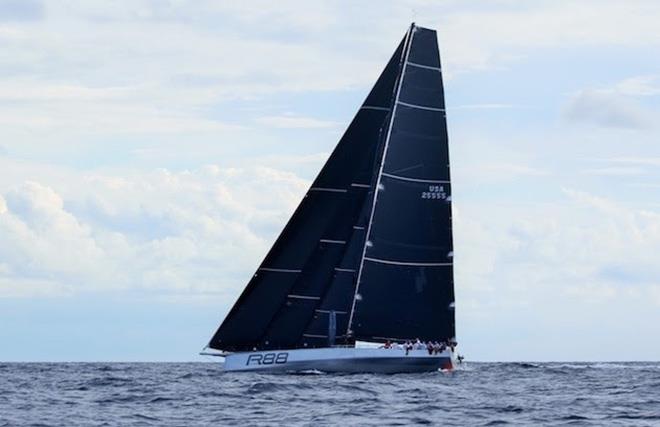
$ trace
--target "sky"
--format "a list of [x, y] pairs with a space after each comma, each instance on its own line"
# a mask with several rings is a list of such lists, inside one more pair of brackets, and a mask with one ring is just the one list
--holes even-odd
[[660, 25], [660, 3], [653, 1], [372, 1], [188, 1], [0, 0], [0, 361], [206, 361], [199, 354], [247, 282], [337, 142], [411, 22], [437, 29], [445, 82], [453, 184], [457, 334], [460, 350], [469, 360], [496, 361], [660, 360]]

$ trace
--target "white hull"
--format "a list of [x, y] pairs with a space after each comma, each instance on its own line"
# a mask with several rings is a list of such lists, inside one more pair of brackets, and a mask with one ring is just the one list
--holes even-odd
[[406, 355], [406, 350], [398, 349], [335, 347], [329, 348], [279, 350], [233, 353], [225, 356], [224, 371], [297, 372], [301, 371], [314, 370], [333, 373], [405, 373], [436, 371], [440, 369], [451, 369], [455, 366], [454, 353], [448, 349], [438, 354], [430, 355], [427, 350], [412, 350]]

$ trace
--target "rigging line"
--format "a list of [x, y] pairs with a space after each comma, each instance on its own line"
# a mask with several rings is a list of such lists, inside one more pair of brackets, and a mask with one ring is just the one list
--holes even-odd
[[438, 266], [450, 266], [454, 263], [439, 263], [417, 262], [408, 262], [388, 260], [381, 259], [368, 257], [363, 258], [368, 261], [379, 263], [392, 265], [411, 266], [429, 267]]
[[357, 270], [354, 269], [351, 269], [341, 268], [335, 267], [334, 270], [338, 272], [348, 272], [353, 273]]
[[346, 241], [342, 240], [323, 239], [320, 239], [320, 242], [323, 243], [341, 244], [346, 244]]
[[391, 174], [383, 172], [382, 175], [391, 178], [406, 181], [425, 183], [440, 184], [449, 184], [450, 182], [451, 181], [445, 180], [433, 180], [421, 179], [405, 177], [399, 175]]
[[445, 108], [440, 108], [424, 106], [421, 105], [408, 103], [400, 101], [397, 101], [397, 104], [412, 108], [420, 109], [425, 110], [432, 111], [445, 112]]
[[368, 184], [352, 183], [351, 186], [354, 187], [366, 188], [370, 188], [370, 185]]
[[337, 314], [347, 314], [347, 312], [345, 311], [330, 310], [322, 309], [316, 309], [315, 311], [319, 313], [329, 314], [330, 313], [334, 311]]
[[437, 67], [425, 65], [417, 63], [411, 61], [407, 61], [407, 65], [411, 65], [411, 66], [419, 68], [432, 70], [440, 72], [442, 71], [440, 67]]
[[[394, 119], [396, 112], [401, 89], [405, 74], [406, 66], [410, 51], [415, 27], [413, 23], [408, 31], [406, 43], [407, 44], [400, 66], [401, 70], [397, 85], [396, 94], [390, 116], [388, 129], [385, 141], [376, 183], [376, 189], [380, 188], [381, 182], [381, 176], [383, 171], [385, 159], [392, 131]], [[364, 265], [364, 259], [366, 255], [367, 243], [369, 239], [379, 191], [377, 189], [374, 193], [370, 216], [365, 237], [365, 239], [355, 287], [355, 291], [348, 323], [347, 332], [349, 336], [352, 329], [352, 324], [354, 316], [359, 288]]]

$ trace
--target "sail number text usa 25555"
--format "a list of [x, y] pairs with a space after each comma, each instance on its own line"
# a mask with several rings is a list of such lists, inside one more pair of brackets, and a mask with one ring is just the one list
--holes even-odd
[[435, 199], [444, 200], [448, 197], [444, 189], [444, 186], [440, 185], [428, 185], [428, 191], [424, 191], [420, 194], [422, 199]]

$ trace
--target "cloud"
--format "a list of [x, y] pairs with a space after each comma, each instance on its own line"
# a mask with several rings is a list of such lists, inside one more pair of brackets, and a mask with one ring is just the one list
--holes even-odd
[[[0, 31], [5, 54], [0, 61], [4, 84], [0, 88], [0, 112], [6, 132], [21, 133], [35, 126], [45, 133], [80, 126], [103, 133], [110, 128], [139, 132], [165, 130], [184, 132], [216, 130], [226, 125], [237, 100], [258, 100], [275, 94], [356, 89], [367, 91], [406, 28], [411, 10], [416, 10], [424, 24], [438, 28], [448, 75], [487, 68], [501, 68], [527, 55], [525, 50], [579, 44], [646, 46], [660, 43], [655, 19], [658, 6], [647, 1], [624, 6], [617, 2], [590, 2], [574, 3], [537, 2], [533, 7], [511, 7], [504, 3], [494, 7], [486, 1], [465, 9], [451, 3], [397, 2], [376, 10], [367, 4], [322, 2], [312, 7], [301, 1], [281, 1], [277, 9], [204, 1], [188, 4], [141, 1], [113, 4], [101, 2], [76, 1], [49, 4], [45, 23], [37, 25], [10, 25]], [[647, 92], [655, 87], [650, 76], [626, 83], [629, 92]], [[4, 2], [11, 11], [19, 7], [36, 9], [37, 2]], [[364, 16], [373, 17], [370, 31], [364, 31]], [[73, 126], [70, 117], [81, 118], [78, 126]], [[599, 9], [599, 20], [593, 20], [593, 9]], [[297, 125], [288, 118], [283, 125]]]
[[93, 87], [80, 85], [52, 84], [45, 82], [18, 79], [4, 82], [0, 86], [0, 123], [7, 129], [25, 129], [50, 135], [54, 132], [70, 134], [78, 132], [89, 134], [128, 133], [217, 132], [240, 130], [241, 126], [204, 117], [181, 109], [179, 104], [168, 106], [156, 101], [150, 92], [153, 88], [135, 86]]
[[485, 109], [483, 110], [498, 109], [505, 109], [518, 108], [518, 106], [511, 104], [486, 103], [485, 103], [481, 104], [471, 104], [459, 105], [451, 107], [450, 110], [459, 110], [463, 109], [470, 110], [478, 110]]
[[656, 75], [642, 75], [624, 79], [608, 87], [603, 87], [596, 89], [584, 89], [574, 94], [564, 108], [563, 114], [565, 118], [571, 121], [593, 124], [605, 127], [637, 129], [641, 129], [653, 127], [658, 113], [641, 105], [640, 100], [644, 97], [653, 97], [660, 94], [660, 78]]
[[[517, 360], [528, 357], [538, 360], [598, 360], [617, 357], [615, 353], [603, 354], [599, 342], [609, 336], [623, 334], [632, 327], [639, 332], [628, 343], [628, 349], [639, 357], [652, 359], [659, 349], [648, 346], [648, 340], [654, 333], [649, 317], [656, 318], [660, 303], [657, 292], [660, 281], [660, 268], [656, 260], [660, 241], [660, 212], [629, 207], [615, 196], [606, 197], [579, 190], [563, 189], [564, 198], [550, 202], [531, 201], [508, 203], [499, 200], [476, 203], [471, 202], [457, 203], [454, 216], [455, 244], [455, 277], [458, 322], [464, 351], [480, 351], [483, 358], [489, 360]], [[482, 349], [473, 341], [485, 336], [493, 336], [492, 345]], [[548, 341], [560, 340], [571, 347], [567, 352], [557, 352], [556, 344], [544, 345]], [[541, 337], [535, 349], [528, 348], [540, 333]], [[594, 328], [608, 330], [604, 336], [594, 332]]]
[[[605, 46], [655, 48], [660, 44], [660, 34], [654, 19], [659, 10], [659, 5], [648, 1], [635, 1], [623, 4], [615, 1], [591, 1], [577, 2], [538, 1], [532, 6], [522, 6], [514, 2], [499, 2], [494, 7], [492, 2], [477, 2], [466, 8], [456, 4], [442, 5], [416, 2], [398, 3], [399, 16], [404, 16], [416, 7], [422, 19], [417, 23], [438, 28], [444, 58], [445, 68], [450, 76], [464, 72], [501, 69], [520, 61], [539, 49], [557, 49]], [[598, 19], [594, 19], [594, 10], [598, 10]]]
[[[478, 156], [472, 156], [461, 163], [455, 162], [453, 166], [453, 174], [456, 183], [469, 184], [473, 184], [479, 186], [486, 184], [501, 183], [522, 178], [544, 178], [552, 173], [544, 166], [537, 165], [532, 160], [524, 159], [519, 156], [512, 156], [508, 159], [500, 154], [506, 154], [506, 150], [502, 150], [489, 156], [485, 149], [483, 154]], [[467, 157], [470, 153], [467, 155], [462, 153], [462, 157]]]
[[284, 129], [308, 129], [331, 128], [335, 128], [340, 125], [335, 122], [321, 120], [313, 118], [290, 115], [284, 115], [280, 116], [268, 116], [257, 118], [255, 122], [266, 126]]
[[606, 162], [616, 163], [621, 164], [642, 165], [655, 166], [655, 167], [660, 166], [660, 157], [642, 157], [626, 156], [621, 157], [616, 157], [597, 159]]
[[585, 89], [573, 96], [564, 110], [563, 115], [567, 120], [579, 123], [584, 123], [606, 127], [634, 129], [644, 129], [652, 126], [653, 122], [651, 113], [640, 106], [635, 100], [616, 93], [604, 91]]
[[640, 175], [645, 173], [645, 170], [643, 168], [635, 167], [603, 167], [599, 168], [586, 169], [581, 172], [584, 174], [589, 175], [612, 176], [625, 176]]
[[549, 174], [546, 171], [532, 166], [521, 164], [508, 163], [498, 163], [484, 164], [482, 168], [483, 171], [500, 177], [500, 179], [504, 179], [512, 177], [525, 176], [541, 176]]
[[42, 1], [36, 0], [3, 0], [0, 4], [0, 22], [23, 21], [30, 21], [42, 19], [44, 15], [44, 9]]
[[[31, 180], [0, 197], [0, 265], [0, 296], [25, 296], [95, 292], [106, 290], [153, 291], [163, 295], [184, 295], [223, 294], [230, 300], [243, 285], [302, 196], [308, 183], [292, 174], [267, 168], [228, 169], [210, 165], [199, 170], [176, 172], [161, 170], [129, 176], [90, 174], [75, 182], [76, 190], [65, 196], [54, 188]], [[75, 183], [64, 181], [58, 185], [69, 187]]]
[[645, 75], [643, 76], [637, 76], [626, 79], [618, 83], [614, 88], [613, 92], [633, 96], [651, 96], [660, 95], [660, 76], [656, 75]]
[[50, 188], [35, 182], [26, 182], [22, 187], [5, 195], [5, 208], [0, 217], [0, 234], [4, 237], [0, 249], [0, 259], [5, 260], [6, 269], [16, 276], [20, 283], [20, 278], [46, 280], [53, 274], [81, 276], [104, 272], [101, 262], [103, 253], [92, 237], [90, 228], [80, 222], [72, 215], [64, 209], [62, 198]]

